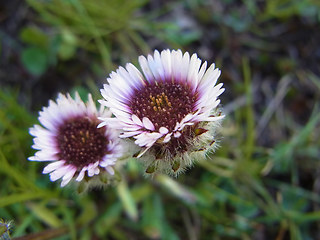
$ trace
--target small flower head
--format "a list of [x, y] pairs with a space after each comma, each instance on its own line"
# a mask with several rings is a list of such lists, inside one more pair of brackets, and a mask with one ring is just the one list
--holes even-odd
[[5, 221], [2, 219], [0, 219], [0, 239], [9, 239], [7, 240], [11, 239], [10, 236], [11, 230], [12, 232], [13, 225], [13, 221]]
[[74, 99], [69, 95], [59, 94], [56, 102], [49, 100], [49, 107], [45, 107], [40, 112], [39, 120], [42, 125], [34, 125], [30, 130], [30, 134], [34, 136], [34, 143], [33, 148], [39, 150], [28, 160], [35, 161], [52, 161], [43, 170], [44, 174], [50, 173], [50, 178], [52, 182], [62, 178], [61, 186], [63, 187], [70, 182], [72, 178], [76, 176], [75, 180], [79, 182], [85, 178], [85, 172], [89, 178], [99, 174], [102, 175], [106, 174], [110, 176], [114, 174], [114, 166], [117, 160], [122, 154], [122, 148], [119, 141], [117, 132], [107, 126], [100, 128], [96, 128], [100, 121], [97, 117], [110, 117], [111, 113], [102, 108], [98, 111], [89, 93], [88, 98], [88, 102], [84, 103], [80, 98], [77, 92]]
[[218, 97], [224, 90], [221, 83], [216, 85], [220, 72], [213, 63], [207, 70], [207, 62], [202, 63], [195, 53], [190, 57], [189, 53], [182, 54], [181, 50], [175, 51], [165, 50], [160, 53], [156, 51], [147, 57], [140, 56], [139, 61], [143, 74], [131, 64], [127, 64], [126, 68], [120, 67], [116, 72], [112, 72], [107, 80], [108, 82], [101, 91], [104, 100], [100, 100], [100, 103], [110, 108], [116, 118], [100, 118], [105, 122], [100, 125], [111, 124], [122, 131], [121, 138], [135, 138], [135, 144], [143, 148], [138, 157], [145, 161], [147, 165], [146, 172], [151, 173], [159, 171], [175, 175], [185, 168], [191, 165], [194, 160], [205, 157], [206, 153], [214, 148], [214, 135], [215, 129], [223, 117], [217, 108], [220, 101]]

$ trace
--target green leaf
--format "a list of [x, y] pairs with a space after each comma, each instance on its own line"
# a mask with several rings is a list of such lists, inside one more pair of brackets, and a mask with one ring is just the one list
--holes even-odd
[[21, 58], [22, 62], [27, 70], [32, 74], [36, 75], [38, 76], [43, 74], [47, 69], [48, 65], [48, 61], [47, 57], [46, 50], [36, 47], [28, 47], [22, 51]]
[[8, 196], [2, 197], [1, 196], [0, 203], [0, 208], [16, 203], [20, 202], [24, 202], [30, 200], [31, 200], [48, 197], [47, 196], [49, 195], [45, 192], [27, 192], [29, 193], [12, 194]]
[[56, 228], [62, 226], [62, 223], [54, 213], [44, 206], [40, 204], [30, 203], [27, 205], [31, 210], [34, 215], [38, 218], [42, 220], [43, 222], [47, 224], [51, 227]]
[[33, 27], [29, 27], [23, 28], [20, 34], [20, 37], [23, 42], [44, 48], [46, 48], [48, 45], [48, 36], [41, 31], [41, 30], [37, 28], [32, 26]]
[[59, 47], [58, 52], [60, 58], [64, 60], [67, 60], [71, 58], [75, 55], [77, 47], [78, 42], [76, 36], [70, 31], [66, 29], [65, 28], [62, 32], [61, 38], [62, 42]]
[[125, 181], [122, 181], [117, 187], [118, 196], [119, 196], [125, 210], [125, 211], [132, 220], [137, 220], [138, 216], [138, 212], [136, 204], [130, 191], [128, 188], [127, 183], [126, 185]]
[[158, 195], [156, 195], [150, 197], [143, 202], [143, 207], [142, 212], [143, 210], [142, 219], [142, 228], [144, 232], [149, 238], [153, 239], [157, 239], [160, 237], [161, 231], [161, 226], [163, 222], [163, 219], [164, 215], [160, 200]]
[[171, 193], [177, 197], [188, 203], [194, 203], [197, 201], [197, 197], [188, 189], [184, 186], [180, 184], [176, 181], [169, 177], [165, 175], [160, 174], [156, 176], [156, 180], [163, 186]]

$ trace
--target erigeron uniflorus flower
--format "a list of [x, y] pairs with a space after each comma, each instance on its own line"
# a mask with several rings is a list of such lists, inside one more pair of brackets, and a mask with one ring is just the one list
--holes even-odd
[[[61, 186], [63, 187], [67, 184], [74, 178], [77, 182], [81, 182], [84, 178], [92, 180], [92, 177], [96, 175], [107, 177], [114, 175], [114, 166], [119, 158], [122, 154], [122, 147], [119, 142], [118, 134], [115, 130], [105, 126], [97, 129], [97, 125], [101, 122], [97, 117], [110, 117], [111, 113], [101, 106], [99, 112], [89, 93], [88, 100], [85, 104], [81, 99], [77, 92], [74, 100], [69, 94], [65, 95], [60, 93], [55, 102], [50, 99], [48, 107], [44, 107], [39, 113], [39, 120], [42, 125], [35, 125], [30, 129], [30, 133], [34, 138], [34, 144], [32, 147], [38, 151], [28, 160], [35, 161], [51, 161], [43, 170], [44, 175], [49, 173], [51, 181], [55, 181], [62, 178]], [[86, 172], [88, 177], [85, 176]]]
[[11, 239], [10, 234], [12, 230], [13, 226], [13, 221], [6, 221], [0, 218], [0, 239], [2, 240], [2, 239], [4, 240], [9, 239], [7, 240]]
[[107, 83], [101, 91], [103, 99], [98, 102], [109, 108], [115, 117], [111, 118], [100, 118], [103, 122], [99, 126], [110, 125], [121, 130], [120, 137], [133, 139], [136, 145], [143, 148], [137, 157], [144, 161], [147, 167], [146, 173], [163, 172], [176, 175], [197, 160], [204, 159], [209, 151], [215, 149], [215, 131], [223, 116], [218, 108], [220, 101], [218, 97], [224, 90], [222, 83], [216, 84], [221, 71], [212, 64], [207, 70], [207, 63], [200, 60], [195, 53], [191, 57], [188, 52], [183, 54], [180, 50], [175, 51], [165, 50], [160, 53], [156, 50], [153, 55], [139, 57], [139, 62], [142, 72], [129, 62], [125, 68], [120, 67], [107, 78]]

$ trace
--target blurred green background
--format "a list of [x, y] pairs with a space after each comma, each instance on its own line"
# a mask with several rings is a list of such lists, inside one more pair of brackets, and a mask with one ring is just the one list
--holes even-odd
[[[12, 239], [121, 239], [248, 239], [267, 240], [301, 239], [305, 240], [320, 239], [320, 60], [320, 2], [316, 0], [190, 0], [186, 1], [168, 0], [26, 0], [2, 0], [0, 4], [0, 172], [0, 219], [13, 222], [11, 234]], [[226, 89], [221, 98], [226, 117], [220, 132], [219, 148], [211, 158], [198, 164], [176, 179], [160, 175], [153, 180], [143, 177], [143, 170], [134, 159], [129, 160], [119, 186], [93, 190], [87, 194], [80, 195], [71, 188], [60, 189], [59, 183], [51, 183], [48, 176], [40, 174], [45, 164], [26, 161], [35, 151], [31, 149], [32, 139], [27, 129], [37, 122], [38, 111], [59, 93], [79, 91], [84, 96], [90, 91], [96, 100], [100, 98], [99, 90], [110, 72], [130, 61], [137, 65], [137, 56], [168, 48], [197, 53], [201, 59], [217, 65], [223, 71], [220, 80]]]

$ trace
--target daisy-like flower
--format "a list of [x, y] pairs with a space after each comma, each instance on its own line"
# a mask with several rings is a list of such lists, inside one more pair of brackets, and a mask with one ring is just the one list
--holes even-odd
[[153, 55], [139, 57], [139, 63], [143, 73], [130, 63], [124, 68], [122, 67], [111, 73], [101, 92], [104, 99], [99, 101], [102, 105], [109, 107], [115, 118], [100, 118], [103, 122], [100, 126], [110, 124], [122, 131], [120, 137], [134, 139], [136, 144], [143, 149], [137, 157], [142, 157], [147, 165], [146, 173], [165, 172], [175, 175], [185, 168], [191, 165], [194, 160], [198, 160], [205, 157], [207, 152], [215, 147], [214, 133], [216, 128], [223, 117], [217, 107], [220, 102], [218, 97], [224, 90], [221, 83], [216, 85], [220, 72], [213, 63], [207, 70], [207, 63], [201, 61], [195, 53], [190, 57], [188, 52], [182, 54], [181, 50], [176, 51], [165, 50], [160, 53], [156, 50]]
[[102, 174], [114, 175], [114, 166], [117, 160], [122, 154], [122, 147], [119, 141], [118, 134], [115, 130], [105, 126], [97, 129], [97, 125], [101, 122], [97, 117], [110, 117], [111, 113], [101, 106], [100, 111], [98, 111], [89, 93], [87, 103], [83, 102], [77, 92], [74, 100], [68, 93], [67, 95], [59, 94], [56, 102], [49, 100], [49, 106], [42, 109], [39, 114], [39, 120], [42, 125], [34, 125], [30, 130], [30, 134], [34, 136], [34, 143], [33, 148], [39, 150], [28, 160], [35, 161], [52, 161], [43, 170], [44, 174], [50, 173], [50, 178], [52, 182], [62, 178], [61, 186], [63, 187], [70, 182], [72, 178], [76, 176], [75, 180], [79, 182], [83, 180], [86, 172], [88, 177], [92, 177], [95, 175]]
[[5, 239], [9, 240], [11, 239], [10, 234], [12, 230], [13, 226], [13, 221], [5, 221], [2, 219], [0, 219], [0, 239], [7, 240]]

